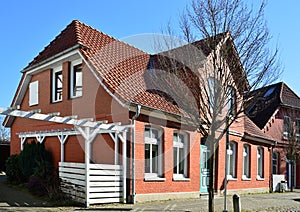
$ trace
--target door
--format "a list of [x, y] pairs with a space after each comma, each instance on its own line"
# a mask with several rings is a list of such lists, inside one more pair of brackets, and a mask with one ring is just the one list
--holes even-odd
[[206, 193], [208, 192], [209, 178], [208, 159], [209, 161], [209, 151], [207, 147], [208, 146], [202, 145], [200, 147], [200, 192], [202, 193]]

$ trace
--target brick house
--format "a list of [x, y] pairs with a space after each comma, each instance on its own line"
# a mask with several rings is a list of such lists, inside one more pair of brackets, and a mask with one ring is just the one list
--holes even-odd
[[[79, 119], [90, 119], [112, 123], [118, 123], [125, 126], [133, 126], [126, 133], [126, 139], [115, 138], [113, 133], [106, 131], [97, 134], [91, 145], [91, 154], [89, 160], [85, 156], [85, 139], [71, 125], [11, 117], [6, 118], [5, 126], [11, 128], [11, 154], [18, 154], [26, 142], [43, 142], [48, 150], [52, 152], [55, 167], [59, 167], [60, 162], [77, 163], [105, 164], [122, 164], [126, 180], [119, 186], [127, 188], [120, 189], [125, 193], [123, 197], [129, 201], [133, 196], [135, 201], [142, 201], [160, 199], [197, 197], [207, 192], [208, 175], [207, 164], [207, 148], [201, 140], [202, 136], [195, 128], [185, 122], [183, 118], [183, 111], [171, 99], [148, 87], [153, 55], [148, 54], [138, 49], [117, 40], [78, 21], [73, 21], [47, 46], [34, 59], [22, 72], [22, 76], [11, 106], [20, 105], [20, 109], [26, 111], [37, 111], [44, 114], [58, 114], [64, 117], [75, 116]], [[225, 154], [228, 153], [228, 190], [238, 192], [259, 192], [269, 190], [271, 177], [271, 150], [275, 143], [271, 137], [264, 133], [247, 117], [240, 117], [232, 125], [229, 130], [229, 149], [226, 150], [225, 137], [220, 141], [217, 151], [216, 164], [216, 192], [220, 193], [224, 192], [225, 162]], [[123, 201], [120, 196], [102, 194], [94, 198], [93, 203]], [[206, 57], [210, 55], [204, 40], [198, 41]], [[107, 201], [96, 201], [96, 199], [108, 198]]]
[[[299, 158], [296, 158], [296, 163], [293, 165], [289, 157], [289, 146], [293, 145], [293, 149], [299, 154], [300, 148], [298, 142], [300, 122], [300, 100], [297, 94], [284, 83], [280, 82], [257, 90], [253, 92], [257, 100], [248, 110], [248, 117], [259, 127], [261, 132], [276, 141], [276, 144], [273, 150], [272, 157], [272, 172], [275, 176], [279, 174], [284, 175], [289, 187], [292, 185], [292, 170], [294, 170], [294, 180], [293, 184], [296, 188], [300, 186], [300, 169]], [[291, 143], [290, 138], [295, 139], [295, 143]]]

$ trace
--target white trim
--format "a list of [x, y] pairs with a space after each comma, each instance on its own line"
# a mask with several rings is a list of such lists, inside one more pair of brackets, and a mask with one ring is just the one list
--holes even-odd
[[[59, 62], [63, 62], [77, 57], [82, 57], [82, 56], [79, 50], [77, 49], [70, 51], [68, 51], [74, 48], [74, 47], [71, 48], [66, 50], [65, 52], [69, 52], [60, 56], [60, 53], [52, 57], [54, 58], [43, 64], [36, 66], [38, 67], [34, 67], [27, 69], [25, 69], [21, 72], [25, 75], [20, 86], [20, 89], [18, 90], [16, 95], [12, 103], [12, 106], [16, 106], [20, 104], [23, 100], [25, 96], [27, 90], [33, 74], [46, 70], [48, 68], [50, 68]], [[14, 118], [13, 116], [9, 117], [5, 123], [5, 126], [10, 127]]]
[[[81, 94], [75, 95], [74, 94], [74, 85], [76, 85], [76, 78], [74, 82], [74, 67], [78, 65], [82, 64], [82, 59], [76, 59], [78, 60], [71, 61], [70, 78], [69, 88], [70, 90], [70, 96], [71, 100], [73, 98], [81, 97], [82, 95], [82, 91], [81, 89]], [[81, 85], [82, 87], [83, 79], [83, 74], [81, 69]]]
[[[264, 148], [260, 147], [257, 147], [257, 180], [260, 180], [264, 179]], [[261, 170], [259, 170], [259, 159], [261, 162]], [[259, 154], [260, 152], [261, 149], [261, 154]]]
[[[237, 174], [236, 165], [237, 167], [237, 160], [236, 156], [237, 152], [237, 143], [233, 141], [230, 141], [228, 147], [229, 149], [226, 150], [226, 154], [228, 155], [227, 158], [228, 156], [228, 161], [229, 161], [227, 165], [228, 165], [227, 169], [227, 173], [226, 173], [228, 177], [228, 179], [235, 179], [235, 178]], [[231, 164], [232, 162], [233, 169], [233, 173], [230, 173], [231, 169], [230, 171]], [[233, 147], [233, 149], [231, 149], [231, 144]], [[232, 158], [234, 160], [231, 160], [231, 156]], [[232, 174], [234, 175], [231, 175]]]
[[58, 63], [64, 61], [64, 60], [76, 55], [77, 53], [79, 56], [80, 52], [80, 51], [76, 49], [77, 50], [74, 50], [57, 58], [56, 58], [45, 63], [30, 70], [30, 68], [27, 72], [26, 70], [26, 74], [30, 75], [34, 75], [36, 73], [40, 71], [42, 71], [52, 66], [54, 65], [52, 64]]
[[[147, 143], [148, 144], [150, 145], [150, 156], [149, 160], [150, 164], [150, 173], [147, 173], [145, 169], [146, 166], [146, 162], [144, 167], [145, 175], [145, 179], [160, 178], [160, 175], [161, 177], [163, 173], [162, 166], [163, 168], [162, 151], [162, 140], [161, 138], [162, 134], [162, 130], [159, 129], [151, 126], [146, 126], [144, 129], [144, 133], [146, 132], [146, 129], [149, 129], [150, 137], [146, 137], [145, 134], [144, 135], [144, 149]], [[157, 173], [152, 170], [153, 160], [152, 152], [153, 145], [157, 145], [158, 147], [158, 153], [156, 161], [157, 161]], [[153, 137], [153, 130], [156, 131], [157, 131], [157, 136], [159, 137]]]
[[[173, 134], [173, 155], [174, 153], [174, 148], [176, 148], [176, 152], [177, 156], [176, 155], [177, 161], [177, 165], [176, 163], [177, 169], [177, 173], [174, 173], [174, 169], [173, 172], [173, 178], [176, 179], [184, 179], [188, 177], [188, 172], [187, 174], [188, 166], [188, 159], [187, 161], [189, 142], [189, 137], [187, 133], [182, 131], [174, 131]], [[179, 172], [180, 157], [179, 156], [179, 149], [183, 149], [183, 151], [184, 169], [183, 174], [178, 174]], [[180, 137], [179, 135], [183, 136], [183, 142], [178, 141], [180, 140], [175, 141], [174, 138], [175, 138], [174, 136], [175, 132], [177, 135], [177, 139], [181, 138]], [[173, 156], [173, 170], [175, 165], [174, 162], [174, 154]]]
[[[61, 65], [59, 66], [58, 66], [54, 68], [53, 68], [51, 76], [52, 78], [52, 91], [51, 95], [52, 93], [51, 97], [52, 103], [61, 102], [63, 97], [62, 95], [61, 98], [56, 100], [55, 101], [56, 89], [56, 81], [54, 80], [56, 80], [55, 76], [56, 78], [56, 73], [59, 72], [61, 72], [62, 74], [62, 65]], [[63, 92], [63, 79], [64, 81], [63, 77], [63, 73], [62, 75], [62, 94]]]
[[[242, 175], [242, 179], [246, 180], [249, 179], [251, 174], [250, 169], [250, 163], [251, 159], [250, 158], [251, 154], [250, 145], [248, 144], [243, 144], [243, 166]], [[246, 160], [247, 167], [246, 167], [247, 169], [247, 173], [243, 173], [245, 172], [245, 161], [244, 161], [246, 158], [247, 162]], [[245, 152], [245, 148], [246, 148], [248, 152]], [[247, 176], [248, 175], [250, 176]]]

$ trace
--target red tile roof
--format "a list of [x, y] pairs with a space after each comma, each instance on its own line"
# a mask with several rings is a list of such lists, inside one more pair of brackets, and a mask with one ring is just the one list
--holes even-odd
[[261, 129], [263, 129], [274, 113], [279, 107], [286, 106], [290, 106], [294, 108], [300, 109], [300, 99], [297, 94], [295, 94], [284, 82], [278, 82], [280, 83], [273, 84], [256, 90], [250, 93], [248, 99], [253, 99], [247, 110], [247, 114], [254, 123]]
[[[149, 79], [149, 75], [145, 74], [149, 69], [150, 55], [134, 47], [113, 38], [99, 31], [76, 20], [74, 20], [46, 47], [39, 54], [25, 69], [26, 70], [61, 52], [79, 44], [81, 53], [92, 67], [94, 70], [110, 91], [125, 103], [136, 103], [168, 112], [176, 114], [181, 114], [179, 107], [164, 96], [152, 92], [153, 87], [149, 89]], [[195, 43], [195, 47], [203, 49], [203, 52], [206, 57], [210, 52], [208, 48], [206, 39]]]
[[245, 134], [252, 135], [250, 136], [255, 136], [265, 139], [270, 140], [274, 140], [271, 137], [261, 131], [257, 125], [255, 125], [255, 123], [251, 121], [251, 119], [249, 117], [245, 116], [244, 118]]
[[[28, 70], [32, 67], [57, 54], [78, 45], [81, 53], [110, 91], [125, 103], [137, 103], [152, 108], [175, 114], [186, 114], [167, 93], [155, 90], [156, 86], [152, 84], [150, 65], [150, 55], [138, 49], [120, 41], [78, 21], [74, 20], [47, 46], [29, 64], [24, 70]], [[246, 132], [255, 135], [262, 137], [266, 137], [252, 121], [246, 117], [245, 120], [245, 126]], [[211, 50], [208, 45], [207, 38], [194, 43], [195, 50], [200, 50], [203, 54], [204, 58], [210, 54]], [[223, 34], [216, 39], [219, 40], [225, 35]], [[158, 55], [152, 56], [157, 59]], [[178, 47], [184, 48], [189, 46]]]

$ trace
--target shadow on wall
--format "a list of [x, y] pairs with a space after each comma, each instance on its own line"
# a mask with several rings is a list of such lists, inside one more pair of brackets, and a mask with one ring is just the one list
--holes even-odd
[[6, 171], [5, 164], [5, 163], [7, 159], [10, 155], [10, 142], [0, 141], [0, 172], [4, 171], [4, 172]]

